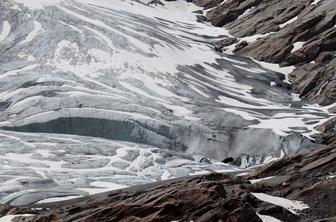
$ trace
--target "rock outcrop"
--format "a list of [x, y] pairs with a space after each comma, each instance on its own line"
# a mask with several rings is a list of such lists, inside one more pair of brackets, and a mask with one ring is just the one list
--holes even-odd
[[[68, 1], [58, 0], [0, 0], [0, 29], [0, 111], [0, 162], [1, 182], [0, 203], [24, 205], [52, 198], [88, 195], [88, 189], [106, 189], [116, 186], [133, 186], [168, 178], [185, 176], [203, 171], [233, 168], [220, 162], [228, 157], [238, 159], [245, 154], [250, 157], [239, 166], [245, 167], [262, 163], [270, 158], [279, 157], [283, 152], [288, 154], [305, 153], [315, 148], [316, 144], [300, 135], [313, 133], [312, 125], [329, 118], [330, 114], [307, 105], [295, 105], [284, 75], [273, 71], [248, 58], [228, 55], [214, 51], [212, 42], [227, 34], [226, 30], [196, 21], [195, 16], [200, 14], [193, 5], [180, 1], [181, 5], [160, 1], [115, 0], [111, 1], [79, 0]], [[221, 1], [197, 1], [205, 7], [219, 7]], [[213, 160], [208, 163], [200, 163], [198, 155]], [[242, 49], [250, 46], [237, 38]], [[161, 2], [166, 6], [155, 5]], [[327, 55], [320, 59], [327, 60]], [[298, 121], [290, 122], [295, 117]]]
[[[298, 94], [304, 102], [318, 103], [319, 105], [330, 106], [336, 102], [336, 41], [336, 2], [329, 0], [303, 0], [299, 1], [291, 0], [272, 0], [268, 1], [252, 0], [231, 0], [223, 1], [210, 0], [206, 1], [193, 1], [197, 5], [209, 9], [206, 15], [209, 22], [216, 26], [222, 26], [228, 30], [232, 36], [224, 38], [224, 39], [215, 43], [215, 47], [216, 51], [234, 53], [238, 55], [247, 56], [262, 61], [279, 64], [282, 66], [295, 66], [294, 71], [290, 73], [288, 77], [292, 84], [292, 91]], [[334, 128], [323, 126], [319, 127], [323, 134], [314, 136], [318, 142], [330, 144], [336, 136]], [[335, 126], [334, 119], [325, 124]]]
[[[293, 0], [284, 0], [280, 1], [274, 0], [269, 1], [253, 0], [228, 0], [219, 5], [217, 1], [213, 0], [205, 1], [201, 4], [197, 1], [194, 3], [200, 6], [205, 6], [212, 5], [212, 9], [207, 14], [207, 20], [216, 26], [223, 26], [228, 29], [233, 36], [240, 39], [238, 43], [232, 41], [231, 44], [238, 44], [235, 50], [236, 54], [252, 57], [258, 60], [274, 63], [279, 63], [283, 66], [295, 65], [298, 69], [290, 75], [290, 79], [293, 83], [295, 88], [294, 90], [299, 93], [302, 98], [324, 105], [330, 105], [336, 101], [334, 76], [336, 65], [335, 57], [336, 41], [336, 30], [335, 26], [336, 18], [336, 2], [327, 0], [320, 1], [308, 0], [295, 1]], [[247, 42], [244, 42], [244, 38], [253, 36], [256, 38]], [[228, 46], [224, 44], [223, 47]]]
[[14, 208], [3, 206], [0, 210], [0, 215], [11, 214], [33, 214], [33, 216], [15, 218], [15, 221], [32, 221], [36, 222], [53, 221], [144, 221], [148, 222], [153, 221], [224, 221], [228, 222], [241, 221], [254, 221], [258, 222], [269, 217], [283, 221], [334, 221], [336, 209], [336, 146], [330, 147], [316, 151], [304, 156], [302, 155], [287, 157], [259, 168], [244, 176], [235, 176], [227, 174], [216, 174], [176, 179], [164, 182], [129, 188], [123, 190], [115, 191], [67, 201], [31, 206], [33, 208], [43, 208], [39, 210], [27, 208]]
[[[199, 31], [209, 31], [183, 12], [172, 12], [165, 8], [158, 10], [139, 1], [56, 1], [46, 7], [43, 1], [39, 7], [6, 0], [0, 3], [1, 15], [1, 48], [0, 115], [2, 188], [1, 203], [22, 204], [26, 207], [1, 206], [0, 215], [23, 215], [13, 221], [207, 221], [260, 221], [269, 217], [285, 221], [310, 221], [334, 217], [335, 208], [335, 173], [336, 151], [334, 147], [335, 121], [331, 120], [320, 127], [322, 132], [317, 139], [330, 147], [310, 154], [287, 157], [242, 176], [223, 174], [187, 177], [141, 186], [137, 185], [149, 182], [218, 170], [226, 170], [227, 165], [206, 158], [215, 158], [231, 162], [248, 152], [252, 155], [245, 158], [246, 162], [261, 163], [272, 154], [305, 152], [316, 149], [316, 144], [301, 135], [313, 133], [312, 127], [330, 116], [323, 107], [303, 106], [300, 102], [295, 104], [282, 74], [271, 71], [248, 58], [225, 55], [214, 51], [210, 42], [225, 34], [205, 35]], [[194, 3], [209, 10], [207, 20], [218, 26], [227, 26], [233, 36], [215, 44], [219, 51], [236, 44], [235, 53], [265, 61], [298, 66], [290, 76], [295, 91], [308, 101], [329, 105], [335, 101], [334, 72], [335, 4], [331, 1], [314, 1], [208, 0], [199, 0]], [[126, 189], [90, 196], [81, 189], [109, 188], [121, 185], [134, 186]], [[72, 197], [83, 197], [58, 203], [28, 205], [53, 198]], [[203, 16], [198, 14], [198, 21], [203, 22]], [[162, 1], [151, 1], [152, 5], [158, 4]]]
[[316, 138], [317, 142], [327, 144], [336, 144], [336, 118], [333, 118], [331, 119], [320, 126], [319, 125], [318, 129], [321, 133], [315, 135], [315, 140]]

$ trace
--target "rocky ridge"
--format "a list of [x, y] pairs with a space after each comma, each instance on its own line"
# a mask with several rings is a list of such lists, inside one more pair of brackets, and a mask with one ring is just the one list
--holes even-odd
[[315, 133], [314, 127], [333, 116], [323, 108], [294, 100], [284, 74], [280, 73], [278, 68], [265, 67], [250, 58], [226, 54], [215, 51], [212, 43], [229, 35], [225, 29], [205, 23], [199, 7], [185, 1], [171, 2], [155, 6], [160, 1], [154, 1], [148, 6], [144, 0], [117, 0], [112, 2], [103, 0], [4, 0], [0, 4], [1, 17], [0, 52], [0, 139], [0, 159], [1, 183], [0, 204], [30, 204], [52, 198], [85, 196], [94, 191], [118, 187], [125, 187], [216, 170], [230, 170], [236, 167], [220, 162], [225, 160], [245, 158], [237, 164], [243, 168], [267, 162], [284, 154], [306, 153], [317, 147], [309, 136]]
[[[316, 220], [333, 221], [335, 213], [335, 147], [334, 141], [335, 120], [332, 119], [319, 127], [322, 133], [315, 137], [318, 142], [329, 144], [329, 147], [306, 155], [299, 155], [285, 158], [260, 168], [244, 176], [237, 176], [218, 174], [205, 176], [182, 178], [161, 183], [135, 187], [58, 203], [29, 206], [24, 208], [4, 206], [0, 211], [2, 215], [11, 214], [32, 214], [33, 216], [15, 218], [14, 221], [170, 221], [174, 220], [185, 221], [191, 220], [202, 221], [258, 221], [276, 218], [283, 221], [312, 221]], [[208, 1], [194, 1], [207, 9], [207, 20], [218, 26], [225, 26], [230, 30], [232, 35], [216, 44], [217, 50], [229, 50], [230, 46], [234, 45], [236, 54], [252, 57], [264, 61], [297, 66], [296, 70], [289, 75], [295, 86], [295, 90], [307, 101], [315, 101], [323, 105], [329, 105], [333, 103], [333, 86], [328, 75], [332, 75], [334, 56], [332, 50], [333, 36], [330, 32], [330, 21], [334, 22], [332, 1], [302, 1], [298, 2], [288, 1], [287, 8], [283, 5], [272, 3], [277, 7], [271, 8], [272, 1]], [[310, 36], [317, 35], [321, 32], [327, 32], [323, 37], [313, 41], [314, 37], [300, 37], [293, 25], [300, 22], [300, 14], [311, 8], [317, 8], [324, 5], [319, 13], [326, 14], [321, 21], [314, 20], [316, 16], [315, 11], [313, 22], [303, 25], [300, 32], [305, 32], [307, 24], [313, 28], [304, 35]], [[37, 123], [13, 127], [18, 131], [29, 132], [33, 129], [46, 130], [51, 126], [57, 129], [60, 123], [67, 125], [68, 121], [60, 121], [46, 125]], [[274, 18], [268, 18], [267, 14], [272, 14], [275, 9], [282, 16], [276, 16], [279, 21], [274, 26]], [[79, 123], [90, 118], [72, 118], [70, 122], [75, 120]], [[277, 197], [283, 197], [287, 205], [279, 204]], [[22, 84], [31, 88], [35, 84], [31, 82]], [[10, 104], [3, 104], [5, 111]], [[199, 15], [197, 21], [205, 21]], [[52, 98], [54, 94], [42, 94]], [[252, 19], [244, 18], [251, 13]], [[249, 30], [250, 27], [257, 27], [257, 30]], [[224, 62], [217, 60], [220, 67]], [[242, 27], [249, 27], [247, 30], [242, 31]], [[82, 109], [83, 104], [79, 104], [78, 108]], [[260, 17], [262, 21], [253, 21]], [[131, 88], [127, 82], [124, 86]], [[259, 16], [262, 10], [264, 16]], [[274, 48], [274, 42], [279, 43]], [[276, 84], [282, 84], [280, 79]], [[302, 202], [292, 202], [291, 199]], [[305, 19], [310, 16], [302, 15]], [[152, 3], [159, 4], [159, 0]], [[14, 130], [9, 127], [3, 129]], [[161, 130], [166, 131], [161, 127], [157, 127]], [[216, 141], [216, 136], [211, 138]], [[325, 68], [322, 73], [321, 67]], [[260, 22], [264, 25], [258, 26]], [[315, 22], [319, 24], [315, 27]]]
[[275, 221], [335, 221], [336, 209], [336, 147], [334, 145], [327, 148], [318, 150], [307, 155], [288, 156], [280, 160], [261, 167], [245, 175], [235, 176], [228, 174], [215, 174], [176, 179], [164, 182], [130, 188], [57, 203], [35, 205], [23, 208], [3, 206], [0, 211], [0, 215], [11, 214], [30, 214], [30, 216], [16, 217], [13, 221], [32, 221], [36, 222], [53, 221], [180, 221], [228, 221], [267, 221], [271, 219]]
[[294, 85], [296, 90], [302, 98], [311, 100], [322, 105], [329, 105], [335, 102], [335, 85], [334, 81], [335, 61], [336, 6], [334, 1], [324, 0], [320, 1], [308, 0], [297, 1], [289, 0], [278, 1], [246, 0], [237, 1], [233, 0], [224, 1], [220, 0], [211, 0], [205, 1], [197, 0], [193, 3], [207, 9], [206, 14], [207, 20], [216, 26], [223, 26], [229, 30], [233, 38], [224, 39], [225, 43], [222, 47], [236, 44], [235, 53], [241, 55], [252, 57], [258, 60], [273, 63], [279, 63], [283, 66], [295, 65], [298, 68], [290, 75], [290, 79]]
[[[216, 48], [227, 53], [233, 52], [235, 54], [251, 57], [261, 61], [280, 64], [282, 66], [294, 66], [295, 68], [289, 75], [289, 80], [293, 85], [292, 91], [299, 94], [301, 100], [311, 102], [328, 107], [330, 112], [335, 112], [334, 104], [336, 100], [336, 81], [335, 77], [336, 65], [336, 2], [331, 0], [304, 0], [300, 1], [288, 0], [277, 1], [275, 0], [268, 1], [256, 0], [193, 0], [197, 6], [204, 7], [205, 11], [206, 21], [211, 22], [214, 26], [225, 27], [233, 35], [215, 43]], [[326, 128], [322, 126], [323, 135], [316, 135], [318, 142], [329, 144], [329, 137], [334, 137], [335, 135], [333, 130], [326, 132]], [[329, 129], [335, 128], [335, 121], [331, 120], [327, 124]]]

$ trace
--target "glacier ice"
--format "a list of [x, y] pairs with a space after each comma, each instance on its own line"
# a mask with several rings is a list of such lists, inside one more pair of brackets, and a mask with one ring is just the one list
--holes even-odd
[[[0, 31], [0, 121], [1, 135], [0, 150], [1, 172], [0, 201], [15, 204], [27, 204], [50, 198], [63, 196], [86, 195], [85, 189], [96, 189], [95, 184], [117, 183], [123, 187], [211, 170], [225, 170], [230, 166], [218, 162], [229, 156], [238, 157], [243, 154], [261, 156], [270, 155], [279, 156], [282, 152], [289, 153], [304, 152], [312, 148], [311, 134], [315, 132], [314, 127], [328, 118], [330, 113], [318, 107], [291, 108], [293, 99], [288, 89], [289, 85], [283, 82], [285, 75], [268, 69], [251, 59], [221, 54], [213, 50], [212, 42], [229, 34], [225, 29], [210, 26], [206, 23], [197, 23], [194, 14], [190, 12], [194, 7], [187, 3], [167, 3], [165, 7], [154, 7], [135, 0], [94, 0], [60, 0], [46, 1], [6, 0], [0, 2]], [[199, 163], [192, 155], [200, 155], [214, 160], [208, 163]]]

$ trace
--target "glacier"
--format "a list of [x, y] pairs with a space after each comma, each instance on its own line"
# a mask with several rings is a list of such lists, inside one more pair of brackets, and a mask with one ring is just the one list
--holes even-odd
[[227, 30], [196, 21], [195, 6], [184, 1], [170, 2], [158, 7], [147, 5], [145, 1], [133, 0], [1, 0], [0, 5], [0, 162], [0, 202], [18, 205], [29, 204], [51, 198], [88, 195], [93, 190], [103, 191], [114, 187], [132, 186], [155, 181], [205, 172], [238, 170], [232, 166], [220, 162], [227, 157], [255, 156], [259, 163], [270, 157], [309, 151], [316, 146], [310, 136], [318, 132], [313, 128], [325, 121], [332, 115], [323, 107], [296, 101], [296, 97], [290, 93], [290, 85], [285, 82], [287, 73], [281, 73], [281, 69], [272, 70], [273, 65], [260, 63], [251, 59], [220, 53], [214, 50], [213, 42], [231, 34]]

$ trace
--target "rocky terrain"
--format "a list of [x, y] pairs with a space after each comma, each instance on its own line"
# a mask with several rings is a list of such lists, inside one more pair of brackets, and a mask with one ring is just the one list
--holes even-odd
[[327, 148], [315, 151], [307, 155], [300, 155], [284, 158], [279, 161], [268, 164], [246, 174], [238, 176], [230, 174], [215, 174], [185, 178], [181, 178], [169, 181], [125, 189], [57, 203], [43, 204], [22, 208], [3, 206], [0, 210], [0, 214], [12, 214], [27, 215], [15, 217], [14, 221], [33, 221], [37, 222], [52, 221], [167, 221], [231, 221], [336, 221], [336, 149], [334, 145]]
[[[250, 0], [204, 0], [184, 1], [96, 0], [2, 0], [0, 4], [0, 192], [0, 204], [6, 204], [0, 210], [4, 221], [18, 215], [12, 221], [315, 221], [333, 221], [335, 214], [336, 143], [335, 97], [335, 41], [336, 4], [331, 0], [274, 1]], [[248, 168], [259, 164], [267, 164], [258, 169]], [[196, 175], [214, 173], [203, 176]]]
[[[214, 26], [204, 21], [199, 7], [192, 3], [184, 1], [147, 4], [143, 1], [127, 0], [106, 1], [38, 0], [5, 0], [0, 2], [0, 62], [0, 93], [1, 97], [0, 128], [0, 163], [0, 202], [13, 205], [28, 204], [60, 198], [73, 198], [98, 192], [200, 173], [234, 171], [276, 159], [287, 154], [307, 153], [318, 148], [313, 136], [317, 127], [335, 115], [327, 107], [300, 100], [290, 89], [290, 85], [286, 79], [292, 68], [258, 62], [250, 58], [227, 54], [214, 50], [213, 43], [232, 36], [226, 29]], [[328, 136], [329, 131], [319, 137], [319, 141]]]
[[[292, 66], [294, 69], [289, 75], [289, 80], [292, 84], [292, 90], [300, 95], [301, 99], [329, 107], [331, 112], [335, 112], [336, 88], [335, 72], [336, 68], [336, 3], [331, 0], [311, 0], [293, 1], [289, 0], [277, 1], [247, 0], [238, 1], [232, 0], [195, 0], [191, 1], [198, 6], [203, 7], [204, 12], [199, 13], [205, 15], [203, 21], [211, 22], [214, 26], [225, 27], [231, 35], [215, 43], [215, 48], [221, 51], [250, 57], [262, 61], [279, 64], [284, 67]], [[331, 120], [328, 124], [332, 124], [336, 121]], [[329, 142], [325, 140], [320, 142], [325, 143]]]
[[[216, 48], [228, 53], [232, 52], [236, 54], [247, 56], [266, 62], [278, 63], [282, 66], [295, 66], [295, 69], [289, 75], [289, 80], [292, 84], [292, 90], [298, 93], [300, 97], [303, 101], [308, 101], [326, 106], [330, 112], [335, 112], [335, 94], [336, 90], [335, 83], [336, 58], [335, 54], [336, 44], [336, 2], [330, 0], [284, 1], [247, 1], [195, 0], [194, 3], [206, 9], [206, 20], [217, 26], [224, 27], [229, 30], [231, 36], [223, 39], [215, 43]], [[333, 144], [336, 140], [336, 118], [332, 118], [317, 128], [320, 133], [313, 136], [317, 143], [326, 144]]]
[[[331, 112], [335, 111], [333, 105], [336, 99], [336, 82], [335, 78], [336, 62], [335, 52], [336, 48], [336, 2], [331, 0], [306, 0], [298, 1], [286, 0], [280, 1], [244, 0], [240, 1], [230, 0], [195, 0], [194, 3], [206, 9], [206, 20], [217, 26], [224, 27], [229, 30], [231, 36], [220, 41], [216, 42], [216, 47], [226, 52], [233, 52], [236, 54], [251, 57], [261, 61], [277, 63], [283, 66], [295, 66], [295, 70], [289, 74], [289, 79], [293, 86], [293, 91], [297, 92], [303, 100], [308, 101], [322, 105], [329, 106]], [[319, 142], [328, 143], [328, 138]], [[329, 124], [335, 123], [332, 120]]]

